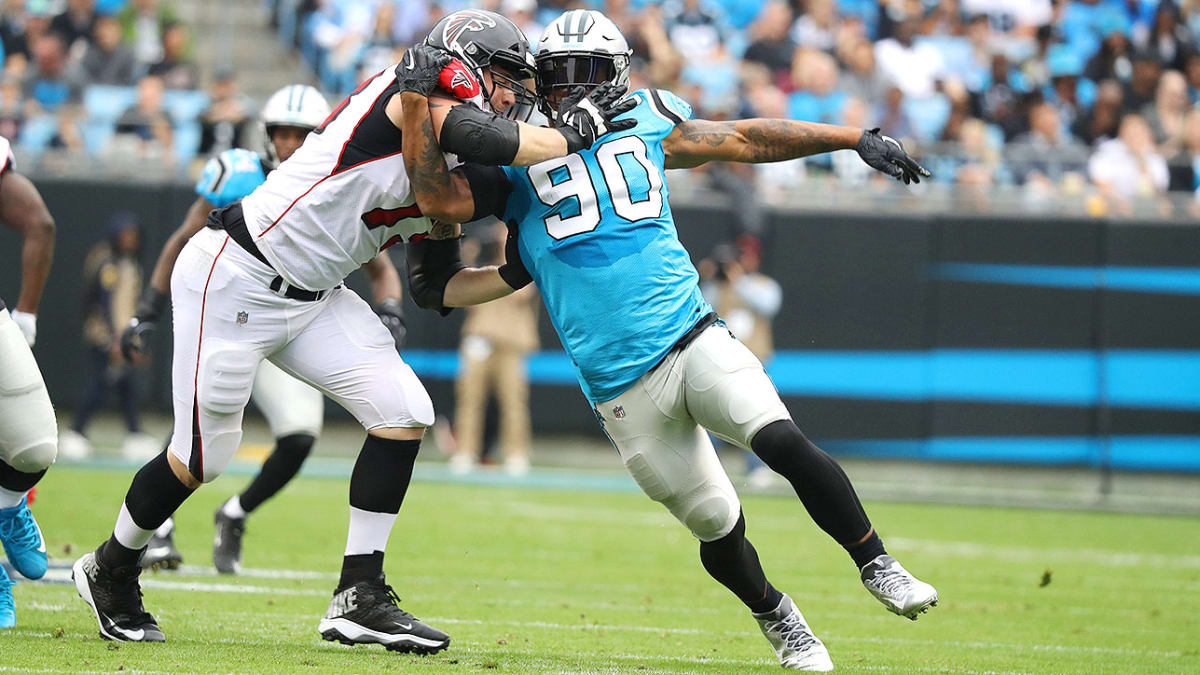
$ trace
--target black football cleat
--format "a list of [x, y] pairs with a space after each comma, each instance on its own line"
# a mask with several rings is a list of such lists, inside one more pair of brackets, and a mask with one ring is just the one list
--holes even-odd
[[219, 508], [214, 515], [215, 532], [213, 546], [213, 563], [218, 572], [222, 574], [238, 574], [240, 570], [240, 564], [242, 545], [242, 540], [245, 530], [245, 518], [234, 518], [225, 514]]
[[448, 635], [423, 623], [399, 607], [400, 599], [381, 573], [376, 580], [356, 584], [336, 591], [325, 616], [319, 623], [318, 629], [323, 639], [349, 645], [378, 643], [389, 650], [422, 655], [432, 654], [445, 649], [451, 643]]
[[140, 568], [150, 570], [177, 570], [181, 565], [183, 560], [182, 555], [174, 544], [173, 539], [174, 528], [172, 524], [161, 537], [157, 531], [148, 542], [146, 550], [139, 561]]
[[100, 564], [94, 551], [75, 561], [72, 570], [72, 579], [81, 598], [91, 606], [98, 621], [100, 636], [108, 640], [134, 642], [165, 642], [165, 636], [151, 615], [145, 611], [138, 579], [142, 569], [136, 565], [121, 568], [109, 569]]

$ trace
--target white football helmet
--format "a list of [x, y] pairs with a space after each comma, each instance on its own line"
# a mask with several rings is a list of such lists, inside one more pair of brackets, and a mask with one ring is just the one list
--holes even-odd
[[628, 86], [629, 80], [631, 49], [616, 24], [597, 10], [571, 10], [562, 14], [547, 26], [538, 42], [536, 54], [538, 92], [544, 113], [553, 120], [556, 112], [547, 98], [557, 89], [569, 91], [577, 86], [591, 88], [607, 82], [617, 86]]
[[278, 164], [278, 157], [270, 136], [272, 129], [280, 126], [295, 127], [311, 131], [321, 125], [331, 113], [331, 107], [322, 94], [312, 86], [296, 84], [286, 86], [272, 94], [260, 112], [260, 118], [264, 133], [264, 143], [268, 160], [272, 166]]

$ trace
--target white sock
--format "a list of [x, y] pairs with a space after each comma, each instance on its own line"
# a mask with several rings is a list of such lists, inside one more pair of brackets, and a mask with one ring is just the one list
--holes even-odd
[[173, 518], [169, 518], [154, 532], [155, 536], [162, 538], [170, 535], [174, 528]]
[[390, 532], [398, 514], [373, 512], [350, 507], [350, 521], [345, 555], [355, 555], [370, 554], [376, 551], [385, 551]]
[[240, 497], [236, 495], [225, 502], [221, 510], [228, 517], [236, 519], [244, 519], [247, 515], [240, 502]]
[[27, 491], [23, 491], [19, 492], [0, 487], [0, 509], [12, 508], [18, 506], [25, 495]]
[[145, 547], [155, 531], [143, 529], [137, 526], [129, 513], [126, 505], [123, 502], [114, 530], [114, 535], [117, 541], [124, 547], [135, 550]]

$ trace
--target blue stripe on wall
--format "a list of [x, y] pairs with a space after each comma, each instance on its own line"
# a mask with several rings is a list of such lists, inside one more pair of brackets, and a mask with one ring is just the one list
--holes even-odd
[[[1076, 406], [1089, 406], [1099, 403], [1099, 377], [1103, 367], [1108, 405], [1116, 407], [1193, 411], [1200, 411], [1200, 350], [1111, 350], [1100, 354], [1087, 350], [990, 350], [942, 349], [926, 351], [780, 351], [768, 369], [782, 395], [905, 401], [944, 400], [1001, 403]], [[564, 352], [539, 352], [528, 361], [531, 383], [577, 387], [574, 370]], [[416, 350], [403, 353], [406, 361], [424, 378], [453, 379], [458, 370], [458, 354], [448, 350]]]
[[971, 461], [1099, 465], [1107, 447], [1112, 467], [1119, 469], [1178, 471], [1200, 471], [1200, 436], [1168, 435], [1148, 435], [1144, 436], [1115, 436], [1108, 439], [1089, 437], [935, 437], [927, 439], [905, 439], [823, 440], [821, 446], [838, 454], [872, 457], [909, 458], [954, 461]]
[[932, 277], [942, 280], [1089, 290], [1100, 288], [1122, 291], [1188, 295], [1200, 295], [1200, 268], [1142, 267], [1109, 266], [1101, 267], [1080, 267], [963, 263], [940, 263], [932, 266]]

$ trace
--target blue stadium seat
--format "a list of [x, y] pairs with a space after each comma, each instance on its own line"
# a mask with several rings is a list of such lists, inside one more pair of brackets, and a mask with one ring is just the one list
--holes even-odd
[[902, 104], [905, 112], [914, 125], [914, 132], [920, 140], [931, 141], [939, 138], [949, 118], [951, 110], [951, 104], [945, 96], [940, 94], [935, 94], [927, 97], [911, 98], [906, 98]]
[[107, 85], [90, 85], [83, 90], [83, 105], [90, 120], [113, 122], [130, 107], [135, 104], [137, 97], [137, 90], [133, 87], [127, 87]]
[[210, 100], [206, 92], [198, 90], [167, 90], [164, 95], [164, 107], [174, 126], [178, 127], [195, 122], [200, 115], [209, 106]]

